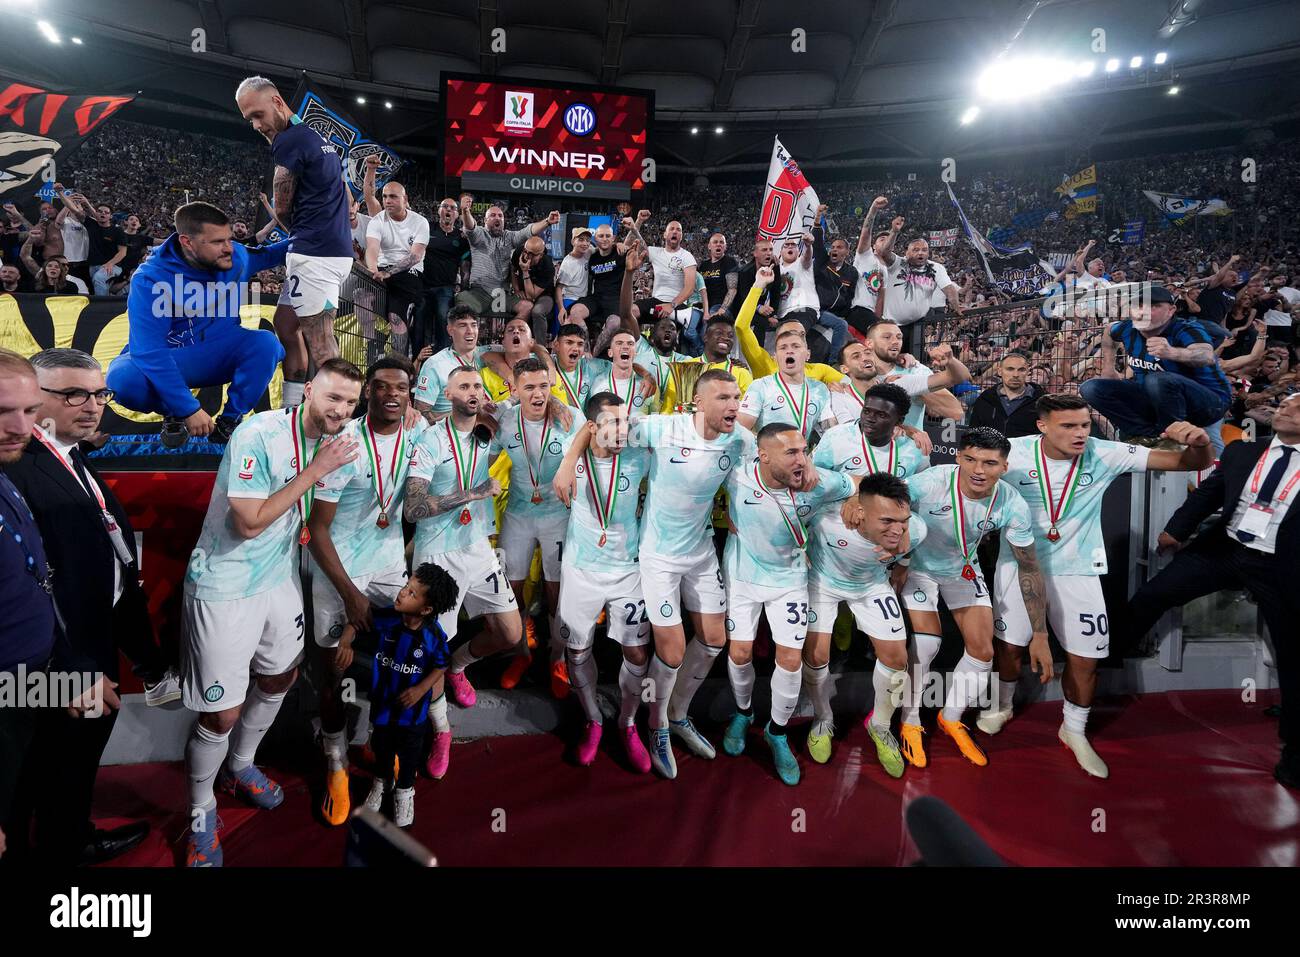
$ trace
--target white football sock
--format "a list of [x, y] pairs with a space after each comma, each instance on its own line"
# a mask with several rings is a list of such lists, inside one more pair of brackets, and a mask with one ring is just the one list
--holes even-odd
[[872, 680], [874, 693], [871, 723], [879, 730], [886, 731], [890, 729], [892, 717], [896, 709], [890, 689], [895, 675], [901, 673], [896, 669], [888, 668], [878, 658], [873, 671]]
[[941, 636], [923, 633], [915, 633], [913, 642], [909, 644], [909, 659], [908, 680], [910, 684], [901, 713], [901, 722], [905, 724], [920, 725], [920, 710], [924, 688], [930, 672], [930, 666], [940, 649], [942, 642]]
[[680, 721], [686, 718], [692, 700], [699, 687], [707, 677], [715, 659], [722, 652], [722, 646], [710, 646], [697, 638], [691, 640], [687, 645], [669, 706], [668, 717], [674, 721]]
[[942, 713], [944, 719], [950, 722], [960, 721], [965, 711], [986, 696], [985, 691], [989, 674], [992, 668], [992, 661], [981, 661], [972, 657], [968, 652], [964, 652], [952, 674]]
[[[469, 666], [482, 659], [470, 652], [471, 639], [460, 646], [453, 652], [449, 669], [451, 674], [462, 674]], [[526, 639], [521, 639], [520, 645], [526, 648]]]
[[656, 654], [651, 657], [648, 668], [648, 675], [651, 681], [651, 688], [653, 695], [650, 705], [650, 728], [667, 728], [669, 703], [678, 677], [679, 668], [669, 666]]
[[304, 398], [304, 382], [285, 379], [282, 385], [282, 408], [290, 409], [301, 404]]
[[642, 691], [642, 682], [646, 675], [648, 664], [637, 665], [624, 658], [619, 673], [619, 683], [621, 694], [619, 721], [619, 727], [629, 727], [634, 725]]
[[829, 680], [829, 664], [816, 667], [804, 663], [802, 667], [802, 678], [803, 684], [813, 704], [815, 717], [819, 721], [831, 721], [833, 716], [830, 703], [831, 691], [831, 684]]
[[1063, 700], [1063, 712], [1064, 724], [1067, 730], [1079, 734], [1086, 734], [1086, 727], [1091, 707], [1078, 706], [1067, 700]]
[[451, 730], [448, 718], [447, 699], [444, 692], [431, 702], [429, 706], [429, 719], [433, 726], [435, 732], [447, 732]]
[[227, 765], [231, 772], [237, 772], [251, 765], [257, 749], [278, 713], [287, 692], [268, 694], [254, 680], [243, 706], [240, 717], [231, 735], [230, 752]]
[[742, 664], [738, 664], [727, 657], [727, 670], [730, 683], [737, 706], [743, 711], [749, 711], [752, 707], [752, 694], [756, 679], [756, 674], [752, 661]]
[[567, 654], [570, 685], [578, 698], [588, 721], [600, 723], [602, 719], [596, 696], [597, 669], [591, 646], [581, 649], [568, 649]]
[[998, 710], [1003, 711], [1012, 711], [1015, 692], [1018, 682], [999, 678], [998, 687], [999, 691]]
[[345, 731], [341, 730], [337, 732], [328, 732], [322, 734], [323, 751], [327, 761], [327, 767], [329, 771], [345, 770], [346, 765], [347, 744]]
[[771, 723], [779, 727], [785, 727], [797, 707], [801, 685], [801, 670], [787, 671], [778, 664], [774, 669], [771, 680]]
[[227, 754], [230, 732], [220, 734], [209, 729], [196, 720], [192, 728], [186, 747], [186, 766], [189, 779], [189, 792], [191, 809], [213, 810], [216, 804], [213, 782]]

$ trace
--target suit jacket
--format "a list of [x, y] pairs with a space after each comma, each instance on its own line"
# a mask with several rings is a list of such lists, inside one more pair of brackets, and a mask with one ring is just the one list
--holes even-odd
[[[1266, 454], [1271, 442], [1259, 441], [1253, 442], [1237, 441], [1226, 446], [1218, 468], [1190, 494], [1187, 500], [1168, 521], [1165, 531], [1180, 542], [1186, 542], [1203, 522], [1220, 509], [1219, 515], [1210, 527], [1200, 535], [1192, 547], [1204, 549], [1243, 547], [1226, 533], [1243, 492], [1261, 458]], [[1293, 500], [1278, 530], [1275, 553], [1281, 568], [1293, 572], [1300, 560], [1300, 506]]]
[[[145, 597], [134, 571], [123, 569], [123, 594], [115, 609], [113, 605], [115, 552], [96, 501], [48, 449], [33, 437], [19, 460], [4, 470], [29, 503], [40, 529], [52, 575], [55, 600], [67, 628], [55, 645], [52, 668], [81, 671], [98, 671], [117, 681], [119, 659], [116, 635], [124, 628], [152, 629]], [[107, 508], [115, 516], [138, 567], [134, 531], [123, 507], [84, 455], [81, 464], [102, 490]]]

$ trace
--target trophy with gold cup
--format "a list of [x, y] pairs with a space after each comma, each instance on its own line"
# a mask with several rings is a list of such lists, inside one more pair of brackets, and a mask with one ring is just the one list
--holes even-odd
[[702, 362], [673, 361], [667, 364], [670, 368], [674, 385], [675, 397], [673, 413], [694, 413], [696, 409], [694, 401], [698, 380], [708, 367]]

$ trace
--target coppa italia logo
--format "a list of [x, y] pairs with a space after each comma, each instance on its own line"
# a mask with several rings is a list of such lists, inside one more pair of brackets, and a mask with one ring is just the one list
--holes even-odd
[[506, 90], [505, 95], [504, 132], [508, 134], [521, 135], [532, 135], [534, 128], [534, 95], [530, 92], [514, 91]]

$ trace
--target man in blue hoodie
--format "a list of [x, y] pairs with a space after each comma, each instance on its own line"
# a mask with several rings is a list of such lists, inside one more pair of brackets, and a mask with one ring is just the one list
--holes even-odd
[[[224, 212], [208, 203], [196, 202], [181, 206], [174, 216], [175, 231], [133, 274], [127, 301], [129, 336], [126, 348], [108, 367], [107, 384], [120, 404], [135, 411], [161, 413], [166, 417], [160, 438], [166, 447], [180, 447], [192, 435], [225, 444], [233, 430], [263, 394], [285, 352], [274, 332], [242, 327], [239, 308], [248, 301], [249, 281], [260, 271], [284, 264], [289, 240], [256, 249], [233, 242], [230, 221]], [[215, 421], [201, 406], [190, 389], [229, 384], [225, 406]]]

